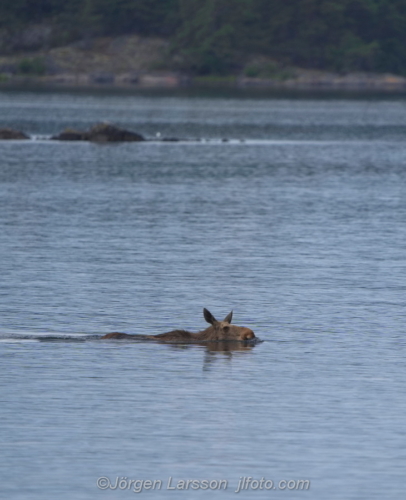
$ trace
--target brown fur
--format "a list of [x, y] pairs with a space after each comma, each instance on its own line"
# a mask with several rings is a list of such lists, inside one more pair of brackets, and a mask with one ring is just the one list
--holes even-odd
[[102, 337], [102, 339], [128, 339], [155, 340], [161, 342], [180, 342], [189, 343], [235, 341], [245, 341], [255, 339], [255, 335], [253, 331], [248, 328], [236, 326], [231, 324], [232, 316], [232, 312], [222, 321], [217, 321], [211, 313], [206, 309], [204, 309], [204, 316], [206, 321], [212, 325], [204, 330], [197, 333], [194, 333], [183, 330], [176, 330], [156, 335], [131, 335], [117, 332], [108, 334]]

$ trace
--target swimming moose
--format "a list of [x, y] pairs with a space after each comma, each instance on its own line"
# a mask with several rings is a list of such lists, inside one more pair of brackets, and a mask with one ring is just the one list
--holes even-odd
[[203, 311], [205, 319], [211, 326], [204, 330], [197, 333], [194, 333], [183, 330], [176, 330], [161, 334], [155, 335], [131, 335], [123, 333], [111, 333], [102, 337], [102, 339], [126, 339], [155, 340], [160, 342], [181, 343], [219, 342], [222, 341], [248, 341], [256, 338], [254, 333], [251, 329], [234, 325], [231, 324], [233, 312], [231, 312], [225, 317], [223, 321], [217, 321], [213, 315], [204, 307]]

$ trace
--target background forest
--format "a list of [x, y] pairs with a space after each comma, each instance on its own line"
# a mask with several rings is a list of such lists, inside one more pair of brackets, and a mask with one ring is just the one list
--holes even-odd
[[64, 45], [75, 41], [100, 36], [116, 36], [128, 34], [163, 37], [170, 40], [172, 51], [178, 54], [178, 68], [196, 75], [231, 74], [239, 70], [248, 54], [266, 55], [282, 64], [342, 72], [356, 71], [389, 72], [406, 75], [406, 0], [35, 0], [3, 0], [0, 5], [0, 45], [2, 54], [19, 50], [19, 34], [29, 26], [42, 26], [48, 35], [38, 38], [31, 48], [38, 49], [41, 43], [53, 46]]

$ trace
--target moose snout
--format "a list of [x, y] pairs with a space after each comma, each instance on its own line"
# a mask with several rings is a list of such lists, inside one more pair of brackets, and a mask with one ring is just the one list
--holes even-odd
[[253, 331], [247, 328], [246, 328], [243, 333], [242, 331], [241, 340], [247, 340], [254, 339], [255, 337], [255, 335]]

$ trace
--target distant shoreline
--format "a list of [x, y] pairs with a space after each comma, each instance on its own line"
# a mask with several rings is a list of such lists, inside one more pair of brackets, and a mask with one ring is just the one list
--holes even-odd
[[7, 76], [0, 80], [0, 89], [26, 88], [30, 87], [47, 88], [110, 89], [140, 90], [147, 89], [185, 89], [204, 88], [262, 90], [317, 91], [382, 92], [406, 92], [406, 78], [390, 74], [372, 75], [366, 73], [342, 75], [319, 72], [307, 71], [297, 77], [285, 80], [231, 76], [223, 77], [193, 77], [183, 74], [170, 72], [164, 73], [143, 73], [136, 75], [123, 73], [121, 74], [67, 73], [55, 75], [39, 76]]
[[130, 35], [121, 37], [100, 37], [63, 46], [33, 51], [16, 52], [0, 56], [0, 88], [27, 87], [83, 88], [96, 89], [185, 89], [202, 88], [305, 91], [396, 92], [406, 92], [406, 77], [398, 75], [361, 72], [335, 73], [324, 70], [310, 69], [285, 65], [269, 57], [252, 55], [242, 62], [239, 73], [220, 76], [212, 74], [204, 76], [191, 75], [180, 69], [175, 55], [171, 54], [169, 41], [164, 39]]

